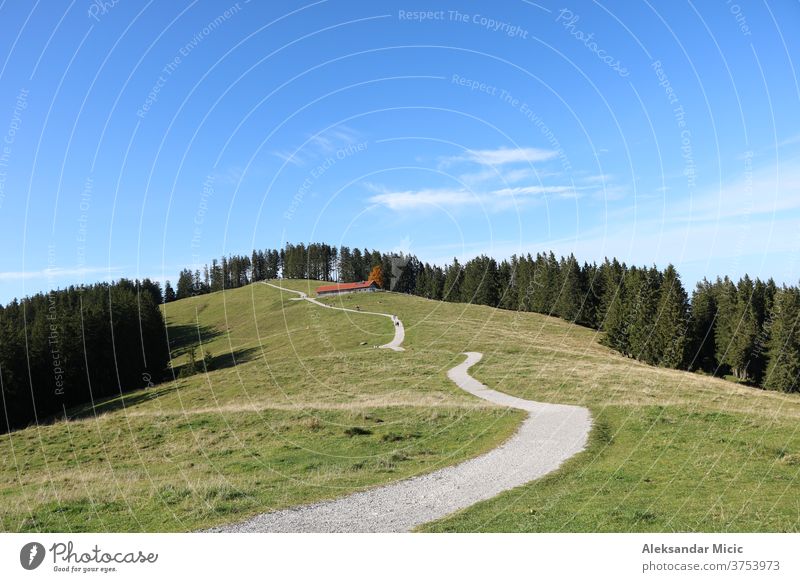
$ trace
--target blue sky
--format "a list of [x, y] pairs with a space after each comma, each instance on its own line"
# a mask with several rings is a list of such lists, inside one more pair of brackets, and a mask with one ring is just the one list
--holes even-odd
[[498, 257], [549, 249], [590, 261], [612, 256], [638, 264], [676, 265], [688, 286], [704, 276], [751, 274], [793, 284], [800, 278], [800, 54], [798, 2], [508, 2], [134, 2], [3, 2], [0, 6], [0, 220], [0, 301], [53, 287], [125, 276], [175, 280], [178, 270], [222, 255], [306, 240], [412, 252], [424, 260], [444, 262], [485, 252]]

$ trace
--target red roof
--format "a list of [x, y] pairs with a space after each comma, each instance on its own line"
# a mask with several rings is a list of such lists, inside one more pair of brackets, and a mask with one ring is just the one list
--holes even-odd
[[331, 292], [336, 291], [348, 291], [368, 288], [377, 284], [373, 281], [367, 281], [365, 282], [345, 283], [341, 283], [333, 285], [321, 286], [316, 289], [317, 293]]

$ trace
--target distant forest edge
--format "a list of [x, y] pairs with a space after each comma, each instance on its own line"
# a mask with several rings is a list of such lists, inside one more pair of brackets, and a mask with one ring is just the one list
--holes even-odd
[[800, 293], [797, 287], [777, 287], [772, 278], [765, 282], [745, 275], [736, 284], [728, 278], [698, 282], [690, 299], [673, 265], [664, 268], [628, 266], [615, 259], [598, 264], [579, 263], [573, 255], [557, 259], [553, 253], [521, 256], [501, 261], [482, 255], [461, 265], [457, 259], [443, 267], [422, 262], [413, 255], [314, 243], [285, 246], [282, 250], [253, 251], [251, 255], [224, 257], [200, 269], [181, 271], [174, 291], [168, 281], [165, 286], [165, 301], [246, 285], [254, 281], [281, 278], [344, 282], [365, 281], [376, 266], [381, 268], [386, 289], [431, 299], [478, 304], [512, 310], [535, 312], [553, 316], [604, 332], [601, 342], [625, 355], [653, 365], [704, 372], [718, 376], [733, 376], [736, 380], [756, 386], [788, 392], [800, 392]]
[[41, 293], [0, 307], [0, 353], [1, 433], [50, 419], [73, 407], [161, 382], [171, 370], [167, 330], [159, 304], [276, 278], [348, 282], [361, 281], [378, 271], [384, 288], [436, 300], [470, 303], [550, 315], [604, 332], [600, 341], [619, 352], [652, 365], [703, 372], [786, 393], [800, 391], [800, 294], [797, 287], [777, 287], [771, 279], [765, 282], [745, 276], [736, 283], [727, 278], [699, 282], [690, 299], [674, 267], [635, 267], [613, 260], [581, 265], [574, 256], [556, 258], [553, 253], [521, 256], [499, 262], [483, 254], [461, 265], [456, 259], [445, 267], [423, 263], [411, 254], [371, 251], [313, 242], [216, 259], [201, 269], [182, 269], [174, 289], [168, 280], [163, 290], [158, 282], [124, 280]]

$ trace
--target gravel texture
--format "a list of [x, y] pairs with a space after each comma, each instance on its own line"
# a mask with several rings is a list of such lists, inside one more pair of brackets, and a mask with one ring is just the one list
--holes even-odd
[[[465, 361], [448, 371], [448, 377], [460, 387], [478, 397], [500, 405], [527, 411], [529, 415], [515, 435], [504, 444], [481, 456], [431, 473], [347, 496], [343, 498], [290, 509], [261, 514], [243, 522], [212, 529], [217, 532], [405, 532], [425, 523], [441, 518], [505, 491], [539, 478], [559, 467], [565, 460], [584, 449], [591, 426], [591, 416], [587, 409], [575, 406], [540, 403], [522, 399], [489, 389], [468, 374], [468, 369], [482, 358], [482, 353], [467, 352]], [[401, 350], [402, 335], [386, 346]]]

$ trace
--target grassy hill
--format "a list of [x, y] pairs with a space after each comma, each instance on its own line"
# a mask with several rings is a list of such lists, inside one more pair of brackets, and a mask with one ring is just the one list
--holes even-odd
[[[200, 342], [211, 355], [213, 371], [175, 380], [71, 413], [72, 420], [0, 436], [0, 529], [5, 531], [64, 530], [160, 531], [194, 529], [239, 519], [267, 510], [323, 499], [435, 469], [488, 450], [510, 436], [521, 419], [520, 413], [497, 409], [458, 390], [446, 379], [446, 370], [462, 361], [461, 351], [482, 351], [486, 357], [472, 372], [490, 387], [529, 399], [587, 405], [595, 418], [590, 447], [554, 474], [423, 528], [433, 531], [795, 531], [800, 528], [800, 499], [796, 493], [800, 466], [800, 397], [757, 390], [698, 375], [650, 367], [620, 356], [598, 344], [596, 333], [547, 316], [440, 302], [390, 293], [352, 295], [323, 299], [331, 304], [399, 314], [406, 327], [405, 353], [372, 348], [390, 340], [393, 330], [388, 319], [322, 309], [257, 283], [248, 287], [170, 303], [165, 307], [176, 371], [187, 362], [187, 348]], [[316, 282], [290, 281], [282, 284], [308, 292]]]
[[165, 531], [197, 529], [244, 518], [255, 513], [338, 496], [362, 488], [437, 469], [494, 448], [513, 433], [522, 416], [486, 404], [463, 393], [446, 379], [444, 368], [456, 354], [440, 354], [435, 367], [408, 354], [372, 348], [391, 339], [394, 329], [388, 318], [340, 313], [290, 299], [293, 295], [257, 283], [247, 287], [166, 304], [165, 308], [176, 373], [187, 361], [188, 347], [203, 342], [200, 351], [210, 351], [214, 370], [128, 393], [121, 397], [70, 411], [71, 420], [0, 436], [0, 531]]

